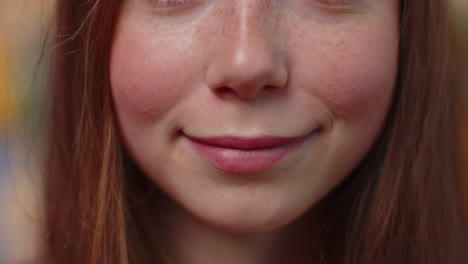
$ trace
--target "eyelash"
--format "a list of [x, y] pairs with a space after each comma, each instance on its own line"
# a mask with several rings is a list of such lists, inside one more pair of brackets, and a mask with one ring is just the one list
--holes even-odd
[[159, 6], [164, 7], [175, 7], [187, 4], [194, 0], [153, 0], [154, 3]]
[[325, 5], [336, 6], [344, 6], [349, 4], [350, 0], [313, 0]]
[[[153, 0], [153, 3], [154, 1], [156, 5], [163, 7], [174, 7], [181, 6], [187, 4], [195, 0]], [[311, 1], [316, 1], [320, 3], [325, 5], [336, 6], [340, 6], [347, 5], [349, 1], [350, 0], [313, 0]]]

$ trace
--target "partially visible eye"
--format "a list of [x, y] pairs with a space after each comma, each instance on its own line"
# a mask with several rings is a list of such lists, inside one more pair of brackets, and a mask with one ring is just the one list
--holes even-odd
[[332, 6], [344, 6], [349, 5], [353, 3], [353, 0], [314, 0], [321, 4]]
[[164, 8], [169, 7], [175, 7], [187, 4], [194, 1], [195, 0], [151, 0], [152, 4], [156, 5], [156, 6]]

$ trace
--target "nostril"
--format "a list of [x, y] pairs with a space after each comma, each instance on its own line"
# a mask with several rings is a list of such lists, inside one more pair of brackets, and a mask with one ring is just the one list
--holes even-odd
[[216, 89], [216, 94], [219, 98], [224, 99], [228, 99], [236, 96], [236, 92], [232, 89], [228, 87], [220, 87]]
[[273, 85], [267, 85], [258, 90], [254, 89], [237, 90], [228, 86], [225, 86], [219, 87], [214, 90], [217, 97], [218, 97], [223, 100], [238, 99], [248, 99], [246, 100], [256, 97], [258, 94], [262, 93], [266, 95], [276, 93], [277, 90], [282, 90], [278, 87]]
[[281, 88], [273, 85], [268, 85], [264, 87], [263, 90], [265, 90], [267, 92], [273, 92], [280, 89]]

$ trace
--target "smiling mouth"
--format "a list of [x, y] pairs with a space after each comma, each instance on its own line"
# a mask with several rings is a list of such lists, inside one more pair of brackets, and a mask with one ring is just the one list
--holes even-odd
[[298, 137], [287, 137], [265, 136], [252, 138], [229, 136], [205, 137], [197, 137], [182, 133], [183, 137], [187, 139], [191, 146], [202, 158], [206, 160], [215, 167], [223, 171], [233, 173], [256, 173], [268, 170], [272, 168], [279, 163], [284, 160], [303, 145], [303, 144], [314, 132]]

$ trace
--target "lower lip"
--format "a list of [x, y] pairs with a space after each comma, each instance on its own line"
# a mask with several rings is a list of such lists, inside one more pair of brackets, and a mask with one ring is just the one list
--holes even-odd
[[232, 173], [256, 173], [269, 170], [282, 161], [286, 159], [289, 155], [295, 151], [305, 142], [308, 137], [287, 144], [258, 149], [237, 149], [227, 148], [204, 144], [186, 137], [197, 153], [217, 168], [224, 171]]

